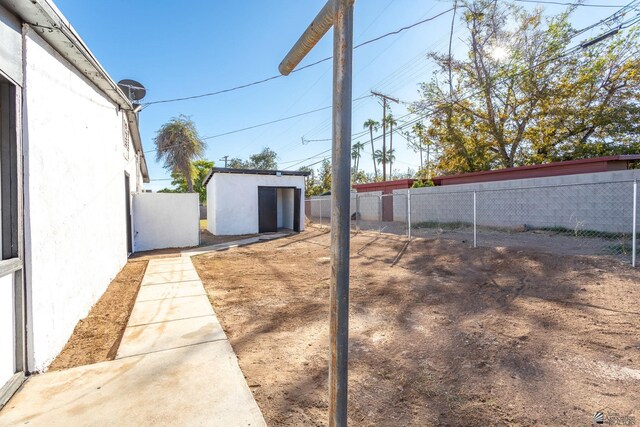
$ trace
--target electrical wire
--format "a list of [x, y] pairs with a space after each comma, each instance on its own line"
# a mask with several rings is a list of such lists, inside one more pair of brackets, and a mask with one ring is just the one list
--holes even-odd
[[[309, 111], [286, 117], [255, 125], [222, 133], [214, 135], [201, 138], [201, 139], [206, 140], [212, 139], [244, 131], [249, 130], [268, 125], [292, 119], [306, 115], [325, 110], [333, 108], [330, 106], [326, 106], [321, 108], [320, 108]], [[369, 95], [358, 98], [351, 100], [356, 101], [371, 97], [373, 95]]]
[[[285, 76], [279, 75], [275, 75], [263, 79], [233, 87], [212, 92], [183, 97], [173, 98], [162, 100], [147, 102], [143, 104], [145, 108], [151, 105], [166, 103], [176, 102], [213, 96], [238, 90], [268, 82]], [[352, 47], [354, 50], [366, 45], [370, 44], [390, 36], [399, 34], [400, 33], [436, 19], [441, 16], [453, 10], [452, 8], [433, 16], [419, 21], [413, 24], [402, 27], [397, 30], [389, 32], [374, 38], [365, 41]], [[292, 73], [298, 72], [330, 60], [334, 57], [330, 56], [298, 68], [292, 71]]]

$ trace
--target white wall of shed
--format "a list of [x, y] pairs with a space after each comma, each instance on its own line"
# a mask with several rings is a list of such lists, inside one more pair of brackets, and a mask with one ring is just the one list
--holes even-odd
[[25, 247], [28, 307], [28, 366], [31, 371], [45, 369], [65, 345], [77, 322], [84, 317], [127, 261], [125, 172], [130, 173], [131, 192], [136, 191], [139, 173], [133, 144], [129, 143], [129, 154], [125, 155], [123, 140], [123, 115], [110, 100], [30, 29], [25, 35], [25, 95], [23, 109], [25, 220]]
[[301, 190], [300, 213], [300, 224], [301, 232], [304, 228], [304, 176], [285, 176], [246, 174], [214, 173], [207, 185], [208, 215], [208, 230], [215, 235], [233, 235], [258, 233], [259, 229], [258, 216], [258, 186], [283, 187], [294, 187]]
[[199, 197], [197, 193], [182, 194], [164, 193], [138, 193], [133, 196], [134, 252], [165, 248], [198, 246], [199, 242]]
[[[281, 189], [281, 195], [278, 196], [281, 198], [282, 208], [282, 225], [279, 225], [279, 227], [289, 229], [293, 229], [294, 221], [294, 189]], [[301, 218], [301, 223], [304, 222]]]
[[276, 214], [277, 222], [277, 227], [279, 228], [283, 228], [284, 226], [283, 207], [283, 190], [285, 189], [279, 188], [278, 188], [276, 192], [276, 204], [277, 216]]

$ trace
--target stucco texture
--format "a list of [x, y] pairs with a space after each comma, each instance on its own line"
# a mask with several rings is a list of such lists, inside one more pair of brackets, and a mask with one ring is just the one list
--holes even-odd
[[136, 191], [141, 181], [132, 144], [126, 152], [123, 142], [123, 113], [74, 68], [33, 32], [29, 31], [25, 37], [25, 100], [23, 105], [25, 213], [25, 248], [28, 306], [28, 370], [43, 370], [63, 347], [78, 320], [85, 316], [127, 260], [125, 171], [130, 175], [130, 191]]
[[134, 195], [133, 202], [134, 232], [134, 248], [136, 252], [155, 249], [185, 247], [197, 246], [199, 242], [199, 201], [197, 193], [185, 194], [157, 193], [140, 193]]

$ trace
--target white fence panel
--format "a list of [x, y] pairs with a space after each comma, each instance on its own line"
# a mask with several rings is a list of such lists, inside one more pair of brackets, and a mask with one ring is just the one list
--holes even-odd
[[199, 245], [199, 199], [197, 193], [182, 194], [168, 193], [138, 193], [133, 195], [133, 230], [134, 252], [156, 249], [179, 247], [190, 247]]

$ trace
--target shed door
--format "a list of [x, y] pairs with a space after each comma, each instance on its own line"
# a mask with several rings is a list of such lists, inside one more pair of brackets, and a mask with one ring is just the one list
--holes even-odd
[[258, 198], [259, 220], [259, 233], [268, 232], [277, 232], [277, 189], [274, 187], [258, 187]]
[[293, 224], [293, 228], [295, 232], [300, 232], [301, 210], [301, 189], [296, 188], [294, 191], [294, 209]]

